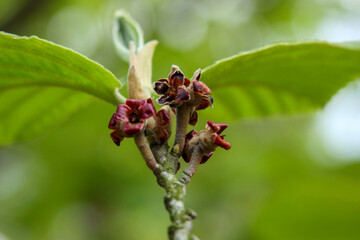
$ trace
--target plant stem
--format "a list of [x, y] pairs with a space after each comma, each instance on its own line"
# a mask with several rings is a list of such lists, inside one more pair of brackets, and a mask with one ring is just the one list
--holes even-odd
[[192, 220], [196, 217], [196, 213], [191, 210], [185, 210], [184, 202], [184, 198], [186, 193], [186, 188], [185, 184], [179, 181], [173, 173], [165, 171], [162, 171], [158, 176], [158, 182], [166, 191], [166, 195], [164, 198], [165, 207], [169, 213], [172, 224], [168, 227], [168, 234], [169, 240], [182, 240], [197, 239], [197, 237], [191, 235], [192, 225]]
[[177, 108], [176, 113], [176, 132], [174, 145], [172, 151], [174, 153], [178, 156], [180, 156], [183, 150], [184, 145], [185, 141], [185, 137], [186, 135], [190, 117], [190, 111], [191, 109], [185, 104], [184, 104]]
[[180, 181], [184, 183], [185, 185], [189, 183], [191, 179], [191, 178], [195, 173], [197, 168], [201, 161], [203, 155], [201, 151], [197, 148], [195, 148], [191, 156], [191, 158], [188, 167], [185, 169], [184, 170], [180, 178]]
[[149, 146], [147, 143], [144, 133], [143, 134], [142, 132], [135, 135], [134, 136], [134, 140], [142, 156], [145, 161], [147, 166], [152, 170], [155, 176], [160, 169], [160, 165], [157, 162], [154, 156], [151, 151]]

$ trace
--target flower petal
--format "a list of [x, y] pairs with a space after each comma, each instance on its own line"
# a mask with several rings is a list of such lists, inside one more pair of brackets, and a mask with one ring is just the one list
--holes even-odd
[[204, 94], [205, 95], [209, 95], [211, 94], [211, 90], [208, 88], [206, 84], [200, 81], [196, 80], [194, 80], [193, 83], [194, 91], [198, 93]]
[[129, 121], [129, 118], [128, 117], [131, 112], [131, 111], [130, 107], [124, 104], [119, 104], [121, 105], [118, 105], [115, 118], [116, 120], [125, 121]]
[[218, 132], [220, 128], [215, 123], [211, 121], [207, 121], [207, 123], [206, 128], [209, 130], [211, 130], [214, 131], [216, 134], [217, 130]]
[[148, 103], [152, 104], [153, 108], [156, 109], [153, 101], [152, 98], [149, 98], [145, 101]]
[[193, 81], [199, 81], [199, 80], [201, 76], [201, 69], [200, 68], [198, 69], [194, 72], [194, 74], [192, 78]]
[[192, 82], [187, 78], [185, 78], [184, 80], [184, 84], [187, 88], [190, 84]]
[[155, 92], [159, 95], [164, 95], [169, 89], [169, 85], [167, 83], [158, 81], [154, 83], [154, 88]]
[[175, 97], [175, 102], [189, 101], [188, 100], [190, 99], [190, 95], [188, 91], [184, 86], [180, 86], [179, 88], [178, 86], [177, 92], [176, 99]]
[[181, 82], [183, 82], [184, 76], [184, 75], [180, 69], [175, 70], [173, 73], [172, 72], [169, 78], [172, 79], [173, 79], [177, 78], [181, 80]]
[[126, 105], [130, 107], [132, 111], [133, 110], [138, 109], [140, 106], [146, 103], [146, 100], [144, 99], [127, 99], [126, 101]]
[[211, 107], [213, 107], [214, 100], [213, 99], [211, 96], [205, 96], [209, 99]]
[[204, 155], [201, 160], [200, 163], [200, 164], [204, 164], [206, 161], [207, 163], [207, 161], [213, 154], [213, 152], [211, 152], [209, 153]]
[[189, 124], [195, 126], [198, 120], [198, 115], [196, 111], [193, 111], [193, 112], [189, 120]]
[[124, 139], [124, 135], [123, 137], [119, 131], [115, 131], [110, 134], [110, 135], [114, 143], [118, 146], [120, 146], [121, 141]]
[[217, 134], [221, 135], [220, 134], [228, 127], [228, 124], [217, 123], [219, 124], [215, 124], [219, 127], [219, 131], [218, 129]]
[[143, 124], [145, 123], [141, 121], [137, 123], [135, 123], [125, 122], [124, 127], [123, 125], [123, 130], [126, 135], [131, 136], [132, 136], [137, 133], [141, 132], [145, 124]]
[[166, 83], [168, 86], [169, 82], [167, 79], [160, 79], [156, 82], [159, 82]]
[[186, 143], [191, 139], [197, 134], [196, 130], [194, 130], [190, 131], [186, 136], [185, 139], [185, 143]]
[[184, 75], [181, 70], [180, 70], [178, 66], [174, 65], [173, 65], [171, 69], [171, 71], [168, 77], [169, 81], [169, 85], [177, 88], [179, 86], [183, 85], [184, 79]]
[[175, 99], [171, 96], [161, 96], [160, 98], [156, 99], [157, 103], [160, 105], [164, 105], [172, 103], [174, 100]]
[[185, 161], [185, 162], [189, 163], [190, 161], [190, 157], [188, 153], [187, 154], [188, 142], [197, 134], [196, 130], [193, 130], [191, 131], [186, 135], [185, 139], [185, 143], [182, 155], [182, 157]]
[[148, 118], [154, 115], [156, 111], [156, 110], [152, 104], [151, 103], [147, 103], [143, 105], [139, 108], [140, 114], [140, 119], [143, 120]]
[[183, 79], [179, 77], [174, 77], [176, 78], [172, 78], [168, 81], [170, 82], [169, 85], [171, 87], [177, 88], [183, 85]]
[[190, 161], [190, 157], [186, 152], [185, 150], [182, 154], [182, 157], [186, 163], [189, 163]]
[[213, 98], [209, 96], [203, 96], [200, 103], [196, 108], [196, 110], [202, 110], [210, 106], [212, 107], [213, 103]]
[[216, 145], [221, 147], [227, 150], [229, 150], [231, 147], [230, 143], [222, 139], [224, 138], [222, 137], [217, 134], [216, 133], [215, 141], [214, 139], [214, 144], [216, 144]]
[[165, 126], [169, 123], [170, 119], [170, 117], [165, 109], [163, 109], [159, 110], [156, 114], [156, 116], [160, 119], [159, 124], [161, 126]]
[[159, 126], [158, 128], [158, 132], [157, 130], [156, 135], [159, 140], [161, 144], [164, 144], [169, 135], [168, 134], [166, 130], [162, 127]]
[[116, 129], [116, 125], [117, 125], [115, 117], [116, 115], [116, 113], [114, 113], [111, 118], [108, 126], [109, 129]]

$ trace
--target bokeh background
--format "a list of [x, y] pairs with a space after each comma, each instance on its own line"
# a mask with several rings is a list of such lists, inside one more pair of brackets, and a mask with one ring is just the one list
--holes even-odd
[[[186, 205], [196, 210], [199, 216], [194, 223], [194, 232], [203, 240], [265, 240], [294, 239], [359, 240], [360, 233], [360, 83], [352, 83], [333, 97], [324, 109], [313, 113], [294, 116], [276, 116], [264, 119], [232, 119], [231, 114], [215, 116], [213, 120], [230, 123], [226, 139], [233, 144], [230, 152], [219, 149], [209, 162], [201, 166], [188, 187]], [[163, 205], [163, 190], [156, 185], [154, 176], [146, 167], [131, 140], [125, 140], [119, 149], [111, 141], [107, 127], [108, 121], [115, 108], [95, 98], [87, 107], [81, 109], [63, 124], [47, 131], [44, 135], [13, 145], [0, 148], [0, 240], [65, 240], [166, 239], [166, 230], [169, 220]], [[221, 0], [178, 1], [152, 0], [147, 1], [97, 0], [0, 0], [0, 30], [21, 35], [36, 35], [71, 48], [99, 62], [116, 74], [119, 79], [125, 79], [128, 65], [115, 55], [111, 34], [112, 16], [116, 9], [126, 9], [139, 21], [144, 30], [146, 40], [156, 39], [160, 42], [154, 55], [153, 80], [167, 76], [172, 64], [178, 64], [188, 77], [199, 67], [203, 68], [219, 59], [244, 51], [283, 41], [326, 40], [333, 42], [360, 40], [360, 0]], [[200, 112], [199, 127], [206, 124], [207, 110]]]

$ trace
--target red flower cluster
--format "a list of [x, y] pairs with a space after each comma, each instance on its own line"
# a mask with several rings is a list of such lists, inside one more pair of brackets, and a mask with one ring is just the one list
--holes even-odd
[[157, 99], [158, 105], [169, 105], [174, 108], [178, 107], [185, 103], [192, 108], [192, 115], [190, 119], [190, 124], [195, 125], [197, 121], [197, 115], [195, 110], [199, 110], [204, 109], [213, 104], [213, 99], [209, 95], [211, 94], [211, 90], [207, 87], [205, 83], [199, 81], [201, 74], [201, 70], [199, 69], [196, 71], [191, 81], [187, 78], [184, 75], [181, 71], [177, 66], [172, 66], [172, 69], [167, 79], [161, 79], [154, 83], [154, 88], [155, 92], [162, 96]]
[[[122, 140], [126, 137], [131, 137], [138, 133], [144, 131], [146, 124], [146, 119], [152, 117], [156, 117], [160, 123], [161, 126], [167, 125], [170, 119], [166, 111], [160, 111], [156, 113], [156, 110], [153, 103], [151, 98], [146, 100], [142, 99], [127, 99], [125, 104], [120, 104], [110, 120], [108, 128], [114, 130], [110, 135], [115, 144], [119, 146]], [[164, 132], [159, 132], [160, 138], [168, 137], [166, 131]]]
[[161, 79], [154, 83], [154, 89], [157, 94], [162, 95], [161, 97], [156, 100], [159, 105], [169, 105], [172, 107], [176, 107], [182, 104], [182, 102], [190, 100], [190, 95], [187, 89], [190, 83], [190, 80], [184, 77], [184, 75], [179, 68], [173, 67], [167, 79]]
[[189, 162], [192, 153], [196, 147], [200, 148], [200, 149], [203, 154], [200, 164], [204, 163], [212, 156], [213, 152], [217, 146], [221, 147], [227, 150], [229, 150], [231, 147], [230, 143], [224, 140], [225, 135], [219, 135], [229, 126], [226, 124], [220, 124], [222, 123], [217, 124], [210, 121], [208, 121], [206, 126], [207, 130], [204, 130], [197, 133], [195, 130], [190, 131], [186, 136], [184, 149], [182, 156], [185, 162]]

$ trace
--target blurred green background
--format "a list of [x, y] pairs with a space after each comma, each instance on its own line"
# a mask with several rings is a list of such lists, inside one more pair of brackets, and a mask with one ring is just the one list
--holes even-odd
[[[186, 204], [200, 215], [194, 222], [194, 232], [202, 239], [256, 240], [303, 239], [351, 240], [360, 239], [360, 84], [353, 83], [338, 93], [322, 111], [302, 116], [279, 116], [263, 119], [240, 119], [231, 121], [231, 112], [211, 120], [230, 123], [226, 138], [232, 145], [230, 152], [219, 149], [206, 165], [201, 165], [189, 186]], [[95, 98], [88, 106], [80, 110], [64, 124], [48, 131], [45, 135], [14, 145], [0, 148], [0, 239], [25, 240], [64, 240], [166, 239], [166, 230], [169, 220], [163, 205], [164, 191], [158, 187], [152, 174], [145, 166], [131, 139], [125, 140], [119, 149], [111, 141], [107, 124], [115, 108]], [[153, 80], [166, 77], [172, 64], [178, 64], [188, 77], [199, 67], [203, 68], [221, 58], [276, 42], [320, 39], [332, 42], [360, 40], [360, 0], [218, 0], [179, 1], [151, 0], [147, 1], [93, 0], [0, 0], [0, 30], [21, 35], [36, 35], [71, 48], [99, 62], [115, 73], [120, 80], [126, 77], [128, 65], [116, 57], [111, 36], [112, 15], [116, 9], [125, 8], [139, 21], [144, 30], [146, 40], [157, 39], [161, 41], [154, 55]], [[208, 109], [200, 112], [199, 129], [205, 124]]]

